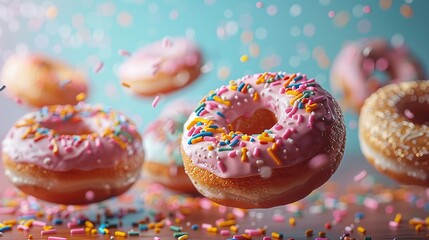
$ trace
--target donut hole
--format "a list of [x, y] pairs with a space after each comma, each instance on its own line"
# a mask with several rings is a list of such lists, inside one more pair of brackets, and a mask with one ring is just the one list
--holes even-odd
[[375, 70], [372, 74], [370, 78], [376, 80], [379, 86], [384, 86], [388, 84], [392, 79], [393, 78], [391, 74], [389, 72], [383, 71]]
[[380, 87], [383, 86], [387, 85], [389, 82], [395, 78], [394, 75], [393, 70], [388, 61], [386, 58], [370, 57], [369, 58], [365, 58], [362, 63], [362, 68], [365, 73], [368, 77], [367, 78], [369, 87], [371, 90], [375, 90]]
[[41, 128], [46, 128], [52, 130], [56, 133], [62, 135], [88, 135], [94, 133], [94, 132], [88, 125], [81, 121], [73, 123], [55, 122], [45, 122], [41, 124]]
[[397, 106], [400, 113], [409, 121], [415, 124], [422, 125], [428, 125], [429, 127], [429, 103], [427, 102], [407, 101], [402, 101]]
[[264, 130], [272, 128], [278, 121], [274, 113], [267, 109], [263, 108], [257, 110], [249, 117], [241, 116], [236, 119], [232, 122], [232, 131], [236, 132], [238, 131], [248, 135], [257, 134], [264, 132]]

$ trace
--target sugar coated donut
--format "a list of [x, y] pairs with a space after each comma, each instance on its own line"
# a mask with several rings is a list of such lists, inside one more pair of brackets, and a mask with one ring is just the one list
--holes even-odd
[[180, 151], [180, 144], [183, 131], [183, 126], [186, 121], [193, 110], [192, 105], [186, 102], [179, 101], [175, 101], [175, 103], [168, 105], [165, 109], [163, 114], [149, 125], [144, 134], [145, 140], [143, 144], [146, 155], [145, 161], [143, 165], [143, 176], [152, 181], [160, 183], [171, 189], [182, 192], [196, 192], [195, 188], [186, 174], [184, 170], [182, 158]]
[[191, 40], [184, 38], [166, 38], [160, 41], [150, 44], [141, 49], [120, 66], [118, 74], [123, 85], [127, 87], [133, 92], [142, 96], [153, 96], [162, 93], [168, 93], [182, 88], [197, 79], [201, 72], [202, 60], [202, 55], [197, 45]]
[[405, 45], [398, 47], [392, 47], [385, 39], [365, 39], [358, 41], [349, 43], [343, 48], [334, 61], [331, 71], [331, 86], [334, 92], [343, 94], [344, 103], [358, 113], [365, 99], [371, 95], [375, 90], [387, 84], [420, 79], [425, 79], [425, 74], [418, 61], [412, 56]]
[[342, 113], [334, 98], [313, 79], [308, 79], [305, 74], [270, 73], [256, 74], [230, 82], [228, 86], [223, 86], [211, 92], [203, 99], [184, 125], [185, 129], [182, 140], [182, 152], [185, 169], [199, 192], [210, 199], [224, 205], [245, 208], [266, 208], [293, 202], [304, 197], [328, 180], [337, 168], [342, 158], [345, 144], [345, 127]]
[[127, 190], [138, 178], [140, 173], [144, 155], [141, 139], [134, 125], [123, 115], [114, 110], [101, 107], [82, 104], [76, 105], [53, 105], [27, 114], [18, 121], [9, 131], [2, 143], [3, 152], [2, 153], [6, 176], [13, 184], [24, 192], [46, 201], [64, 204], [84, 204], [100, 201], [120, 194]]
[[87, 81], [83, 74], [72, 68], [64, 63], [39, 54], [26, 54], [20, 55], [16, 54], [8, 58], [4, 64], [1, 75], [1, 80], [3, 84], [7, 86], [6, 91], [10, 97], [17, 98], [25, 104], [35, 107], [39, 107], [58, 104], [62, 105], [67, 104], [76, 104], [78, 101], [75, 96], [82, 93], [86, 95], [88, 90]]
[[404, 184], [429, 186], [429, 85], [429, 81], [412, 81], [388, 85], [380, 89], [368, 98], [362, 108], [359, 123], [359, 137], [361, 150], [368, 161], [378, 170], [383, 173]]

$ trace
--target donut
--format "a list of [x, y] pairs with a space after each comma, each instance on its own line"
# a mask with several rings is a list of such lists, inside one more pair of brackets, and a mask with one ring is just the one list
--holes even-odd
[[64, 204], [86, 204], [101, 201], [120, 194], [130, 188], [140, 175], [144, 154], [141, 138], [136, 129], [135, 125], [122, 114], [114, 110], [100, 106], [94, 106], [83, 104], [76, 105], [55, 105], [47, 106], [25, 115], [14, 124], [2, 142], [2, 154], [6, 177], [18, 188], [25, 193], [49, 202]]
[[366, 98], [370, 96], [375, 90], [389, 83], [396, 83], [413, 80], [426, 79], [425, 74], [418, 60], [412, 56], [410, 52], [405, 45], [398, 47], [392, 47], [385, 39], [364, 39], [346, 44], [336, 57], [332, 66], [331, 73], [331, 87], [334, 93], [338, 93], [343, 95], [344, 104], [352, 109], [356, 112], [359, 112]]
[[154, 96], [161, 93], [169, 93], [182, 88], [196, 80], [201, 73], [202, 59], [202, 55], [197, 45], [191, 40], [184, 38], [164, 38], [162, 41], [158, 41], [148, 45], [139, 50], [120, 66], [118, 71], [118, 75], [121, 80], [122, 84], [136, 94], [142, 96]]
[[46, 56], [38, 54], [16, 54], [9, 57], [4, 64], [1, 75], [1, 81], [6, 87], [7, 95], [13, 98], [18, 99], [23, 103], [33, 107], [40, 107], [52, 105], [58, 105], [75, 104], [79, 101], [75, 98], [79, 94], [87, 94], [88, 88], [86, 79], [81, 73], [64, 63]]
[[250, 75], [234, 81], [211, 92], [201, 100], [200, 104], [185, 123], [181, 146], [183, 159], [186, 172], [199, 192], [213, 201], [223, 205], [244, 208], [267, 208], [296, 201], [306, 196], [327, 181], [337, 168], [343, 156], [346, 132], [342, 112], [334, 98], [313, 79], [308, 79], [305, 74], [290, 74], [283, 72], [266, 72], [266, 73]]
[[403, 184], [412, 185], [429, 186], [429, 85], [429, 81], [410, 81], [385, 86], [374, 93], [366, 100], [362, 108], [359, 120], [359, 137], [360, 147], [365, 157], [377, 170], [386, 175]]
[[148, 180], [159, 183], [173, 190], [181, 192], [196, 192], [195, 188], [186, 174], [184, 170], [182, 158], [180, 151], [180, 144], [183, 131], [183, 126], [186, 121], [193, 110], [192, 105], [187, 102], [176, 101], [166, 107], [160, 117], [149, 124], [143, 136], [145, 140], [143, 144], [145, 152], [145, 161], [143, 165], [143, 176]]

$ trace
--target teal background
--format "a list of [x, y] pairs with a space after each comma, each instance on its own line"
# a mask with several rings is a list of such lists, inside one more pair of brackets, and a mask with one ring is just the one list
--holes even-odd
[[[197, 101], [210, 90], [246, 74], [267, 71], [301, 72], [317, 79], [324, 87], [329, 89], [329, 70], [332, 62], [344, 43], [366, 37], [383, 37], [394, 45], [407, 44], [426, 68], [429, 62], [429, 34], [426, 27], [429, 22], [429, 1], [420, 0], [396, 1], [382, 0], [343, 1], [337, 0], [264, 0], [261, 8], [256, 7], [257, 1], [237, 0], [167, 0], [161, 1], [139, 0], [107, 1], [83, 0], [77, 1], [0, 1], [0, 64], [14, 52], [41, 52], [66, 61], [85, 72], [90, 80], [91, 87], [88, 102], [99, 103], [121, 110], [134, 120], [142, 130], [159, 115], [164, 106], [177, 99], [186, 98], [193, 102]], [[194, 84], [172, 94], [162, 96], [156, 109], [151, 106], [153, 98], [141, 98], [129, 95], [120, 84], [116, 72], [120, 64], [127, 59], [116, 52], [121, 49], [133, 52], [148, 43], [162, 39], [167, 36], [185, 36], [194, 39], [202, 49], [205, 60], [204, 73]], [[375, 172], [362, 157], [357, 140], [357, 115], [344, 108], [348, 130], [346, 155], [336, 178], [351, 177], [366, 168], [377, 180], [390, 181]], [[30, 109], [17, 104], [0, 93], [0, 138], [4, 137], [7, 131], [17, 119]], [[93, 68], [100, 61], [104, 63], [104, 68], [98, 73], [94, 73]], [[413, 10], [411, 15], [401, 14], [401, 8]], [[250, 60], [244, 63], [239, 58], [246, 53]], [[391, 6], [385, 9], [380, 6], [390, 2]], [[330, 11], [336, 14], [333, 18], [328, 16]], [[255, 54], [256, 45], [260, 54]], [[370, 12], [363, 11], [370, 8]]]

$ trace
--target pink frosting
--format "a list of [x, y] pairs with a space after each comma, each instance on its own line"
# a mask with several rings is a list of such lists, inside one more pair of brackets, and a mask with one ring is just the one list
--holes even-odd
[[22, 117], [10, 130], [2, 143], [3, 152], [9, 156], [14, 162], [35, 164], [49, 170], [62, 172], [74, 169], [83, 170], [92, 170], [98, 168], [108, 168], [117, 164], [119, 160], [128, 161], [128, 156], [139, 154], [143, 157], [142, 141], [134, 125], [121, 113], [99, 106], [93, 106], [78, 104], [77, 106], [65, 105], [56, 105], [42, 108], [37, 111], [29, 113]]
[[[182, 145], [184, 151], [192, 160], [194, 164], [209, 171], [222, 178], [236, 178], [262, 174], [261, 167], [279, 168], [291, 166], [308, 160], [321, 153], [322, 143], [322, 137], [324, 133], [338, 116], [335, 115], [334, 107], [335, 102], [330, 94], [323, 89], [312, 79], [307, 79], [306, 75], [297, 74], [291, 75], [284, 72], [257, 74], [244, 77], [235, 81], [231, 81], [229, 86], [223, 86], [207, 95], [185, 124]], [[230, 130], [228, 125], [241, 116], [250, 117], [259, 109], [266, 109], [274, 113], [278, 121], [275, 125], [259, 134], [248, 135]]]
[[150, 79], [157, 73], [163, 73], [169, 75], [177, 75], [183, 68], [194, 67], [200, 67], [202, 63], [202, 55], [197, 45], [191, 40], [184, 38], [166, 38], [161, 41], [155, 42], [146, 46], [138, 51], [123, 64], [120, 66], [119, 75], [121, 79], [133, 80]]
[[[348, 86], [348, 89], [352, 89], [352, 99], [362, 104], [365, 99], [369, 97], [376, 89], [385, 85], [378, 79], [373, 74], [375, 70], [387, 73], [389, 82], [401, 82], [405, 81], [426, 79], [423, 71], [417, 61], [410, 54], [406, 46], [392, 48], [385, 39], [366, 39], [349, 43], [343, 48], [334, 61], [332, 68], [332, 74], [333, 78], [343, 81], [344, 85]], [[368, 83], [370, 79], [377, 80], [371, 82], [372, 86]], [[334, 84], [333, 89], [339, 89]]]

